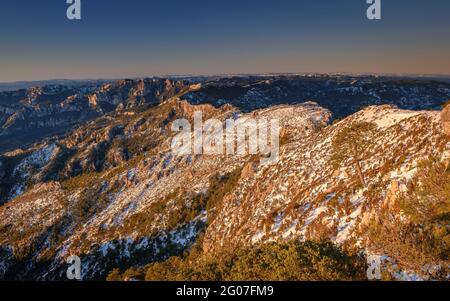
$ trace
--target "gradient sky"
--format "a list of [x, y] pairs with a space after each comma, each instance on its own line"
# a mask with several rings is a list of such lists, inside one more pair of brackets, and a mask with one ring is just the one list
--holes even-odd
[[382, 0], [383, 21], [369, 21], [366, 17], [367, 0], [163, 0], [82, 0], [82, 21], [70, 21], [66, 19], [66, 0], [0, 0], [0, 81], [34, 80], [64, 78], [114, 78], [177, 74], [206, 74], [284, 72], [344, 72], [450, 74], [450, 0]]

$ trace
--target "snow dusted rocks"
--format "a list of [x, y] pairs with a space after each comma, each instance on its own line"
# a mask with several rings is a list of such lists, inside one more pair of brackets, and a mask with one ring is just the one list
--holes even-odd
[[[325, 238], [340, 244], [362, 244], [363, 238], [358, 229], [360, 224], [404, 189], [414, 174], [417, 162], [431, 154], [443, 156], [446, 141], [439, 126], [439, 112], [406, 111], [390, 106], [369, 107], [330, 126], [331, 112], [314, 103], [275, 106], [243, 114], [234, 107], [228, 105], [218, 108], [208, 105], [195, 106], [173, 98], [146, 112], [105, 116], [80, 127], [54, 143], [46, 143], [22, 154], [16, 164], [17, 172], [37, 181], [23, 189], [18, 196], [0, 208], [0, 247], [10, 251], [0, 256], [0, 273], [10, 267], [11, 251], [27, 258], [47, 260], [51, 262], [49, 270], [38, 271], [30, 264], [24, 272], [42, 279], [57, 279], [64, 273], [58, 270], [66, 255], [75, 254], [81, 257], [86, 280], [102, 278], [119, 263], [138, 262], [142, 265], [180, 252], [191, 246], [200, 234], [204, 232], [203, 249], [208, 252], [216, 252], [222, 248], [296, 239]], [[273, 118], [279, 119], [284, 134], [281, 146], [279, 163], [260, 167], [252, 156], [173, 156], [170, 149], [171, 135], [168, 127], [175, 118], [192, 118], [193, 112], [200, 109], [209, 116], [223, 120], [233, 114]], [[374, 184], [387, 194], [379, 198], [372, 198], [368, 187], [355, 187], [355, 169], [350, 165], [336, 169], [329, 163], [333, 138], [347, 124], [359, 121], [374, 122], [377, 126], [377, 133], [372, 146], [365, 151], [362, 166], [369, 186]], [[206, 195], [213, 177], [226, 175], [241, 169], [237, 183], [228, 190], [220, 206], [209, 209], [196, 207], [198, 199]], [[42, 181], [38, 174], [45, 174], [45, 170], [57, 170], [54, 181]], [[144, 93], [140, 84], [131, 93], [137, 97]], [[104, 87], [98, 98], [106, 97], [110, 87]], [[183, 220], [179, 218], [187, 208], [189, 213]], [[168, 90], [172, 89], [170, 83], [165, 83]]]
[[[359, 243], [362, 237], [358, 230], [359, 224], [371, 214], [376, 214], [377, 208], [391, 202], [400, 191], [404, 190], [414, 174], [417, 162], [432, 154], [444, 157], [446, 140], [439, 128], [439, 111], [405, 111], [392, 106], [376, 106], [367, 108], [331, 126], [305, 137], [296, 137], [298, 130], [291, 133], [292, 139], [281, 148], [279, 164], [259, 170], [254, 177], [241, 181], [233, 192], [216, 219], [207, 229], [204, 240], [204, 250], [210, 253], [225, 247], [295, 239], [329, 239], [339, 244]], [[372, 146], [365, 151], [363, 169], [368, 178], [368, 183], [366, 187], [355, 188], [356, 174], [352, 165], [336, 170], [329, 163], [333, 138], [347, 124], [359, 121], [375, 122], [378, 129]], [[369, 187], [379, 187], [380, 191], [389, 192], [376, 197], [372, 196]]]

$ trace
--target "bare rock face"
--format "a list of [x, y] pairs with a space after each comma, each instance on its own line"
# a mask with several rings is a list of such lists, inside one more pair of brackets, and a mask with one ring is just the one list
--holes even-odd
[[395, 181], [392, 181], [391, 185], [388, 191], [387, 192], [386, 198], [384, 202], [384, 206], [390, 209], [392, 209], [395, 205], [398, 199], [400, 190], [400, 186], [398, 181], [394, 180]]
[[257, 171], [258, 165], [258, 163], [256, 162], [250, 162], [246, 164], [241, 173], [241, 179], [245, 179], [253, 177]]
[[444, 109], [441, 114], [441, 120], [443, 129], [445, 134], [449, 136], [450, 136], [450, 105], [447, 105]]
[[87, 95], [90, 107], [94, 107], [94, 108], [98, 106], [98, 101], [97, 94]]

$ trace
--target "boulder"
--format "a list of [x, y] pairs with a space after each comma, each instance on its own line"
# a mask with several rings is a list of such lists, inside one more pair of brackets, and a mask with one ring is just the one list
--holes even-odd
[[245, 179], [253, 177], [257, 171], [258, 167], [258, 163], [256, 162], [250, 162], [246, 164], [241, 173], [241, 179]]
[[398, 199], [400, 192], [400, 186], [398, 182], [394, 180], [391, 184], [389, 189], [387, 192], [386, 198], [384, 202], [384, 207], [391, 209], [394, 207]]

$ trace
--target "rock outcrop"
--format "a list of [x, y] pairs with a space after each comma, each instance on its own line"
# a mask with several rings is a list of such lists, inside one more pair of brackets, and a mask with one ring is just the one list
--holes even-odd
[[450, 104], [446, 106], [441, 113], [441, 119], [442, 127], [447, 136], [450, 136]]
[[[329, 240], [340, 245], [363, 248], [368, 234], [360, 229], [382, 210], [392, 210], [403, 190], [411, 183], [420, 161], [432, 155], [442, 159], [449, 158], [448, 139], [439, 128], [448, 133], [448, 107], [444, 112], [403, 110], [391, 105], [365, 107], [361, 110], [352, 105], [345, 110], [356, 112], [331, 125], [332, 111], [313, 102], [294, 104], [285, 82], [262, 81], [247, 83], [236, 90], [236, 79], [204, 84], [193, 88], [189, 83], [153, 79], [144, 81], [124, 80], [89, 92], [91, 98], [68, 96], [62, 107], [68, 111], [80, 105], [88, 113], [94, 107], [99, 117], [83, 119], [83, 124], [63, 135], [49, 138], [21, 151], [11, 152], [0, 157], [1, 200], [7, 202], [0, 206], [0, 278], [20, 277], [38, 279], [62, 279], [67, 255], [75, 254], [81, 257], [85, 279], [103, 279], [113, 267], [143, 266], [182, 253], [195, 243], [201, 242], [204, 251], [214, 254], [237, 247], [293, 240]], [[175, 156], [171, 149], [172, 136], [171, 125], [174, 120], [185, 119], [192, 121], [195, 111], [202, 111], [205, 118], [215, 118], [223, 122], [228, 118], [244, 117], [278, 119], [283, 133], [278, 162], [272, 165], [260, 165], [258, 156], [197, 155]], [[338, 166], [332, 165], [333, 141], [344, 128], [359, 122], [373, 123], [374, 135], [368, 147], [358, 155], [368, 185], [360, 185], [352, 158]], [[34, 90], [26, 104], [27, 108], [41, 104], [42, 111], [30, 109], [14, 116], [8, 127], [13, 133], [22, 121], [34, 114], [42, 114], [42, 119], [48, 119], [41, 98], [45, 91]], [[308, 90], [304, 99], [323, 98], [313, 94], [314, 88], [291, 84], [293, 89]], [[341, 93], [359, 93], [362, 85]], [[217, 101], [211, 103], [202, 101], [214, 96]], [[24, 262], [15, 262], [12, 253]], [[259, 98], [261, 103], [245, 102]], [[281, 104], [274, 105], [273, 100], [279, 99]], [[289, 99], [281, 101], [283, 95]]]

